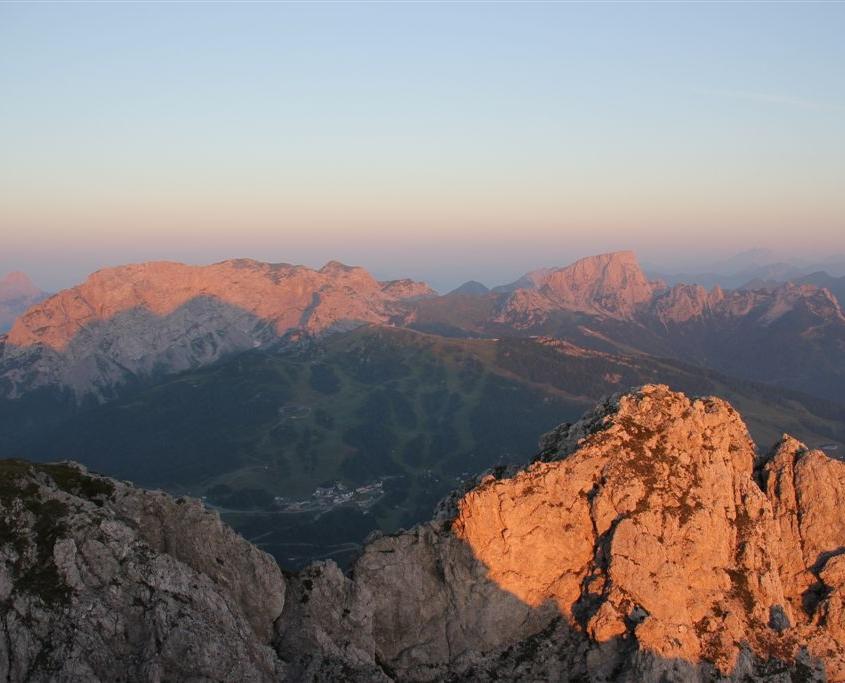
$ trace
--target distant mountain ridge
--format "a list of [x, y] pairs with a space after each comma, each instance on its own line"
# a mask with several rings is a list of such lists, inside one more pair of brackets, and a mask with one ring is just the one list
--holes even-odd
[[287, 264], [270, 264], [240, 258], [207, 266], [192, 266], [171, 262], [151, 262], [106, 269], [94, 273], [82, 284], [61, 292], [31, 309], [16, 322], [8, 336], [8, 343], [15, 346], [45, 345], [58, 350], [66, 348], [77, 333], [92, 324], [106, 322], [129, 310], [142, 308], [159, 317], [165, 317], [199, 297], [214, 298], [268, 323], [278, 335], [297, 327], [313, 333], [361, 322], [384, 322], [395, 314], [394, 303], [436, 293], [426, 285], [408, 280], [378, 282], [365, 269], [331, 261], [318, 270]]
[[724, 290], [716, 285], [710, 291], [700, 285], [678, 284], [670, 287], [661, 280], [649, 280], [640, 267], [633, 252], [625, 251], [584, 258], [565, 268], [535, 270], [517, 281], [520, 286], [508, 291], [509, 297], [500, 306], [498, 321], [529, 326], [543, 321], [548, 315], [558, 311], [579, 312], [620, 319], [656, 317], [661, 323], [681, 323], [706, 316], [741, 317], [763, 305], [766, 310], [759, 314], [761, 320], [772, 322], [802, 300], [813, 300], [820, 314], [845, 321], [837, 301], [819, 287], [809, 283], [798, 284], [787, 282], [775, 287], [768, 287], [765, 293], [754, 294], [747, 290]]
[[825, 289], [809, 284], [786, 283], [756, 290], [724, 290], [718, 286], [708, 290], [700, 285], [678, 284], [671, 286], [645, 276], [632, 252], [617, 252], [586, 258], [564, 268], [534, 270], [510, 285], [493, 289], [490, 295], [459, 301], [448, 295], [418, 303], [411, 324], [419, 329], [454, 335], [492, 336], [538, 334], [567, 339], [576, 343], [607, 351], [637, 352], [674, 357], [760, 382], [783, 385], [845, 403], [845, 316], [835, 296]]
[[158, 261], [98, 271], [82, 284], [53, 296], [20, 316], [0, 348], [0, 395], [14, 396], [41, 386], [66, 386], [80, 395], [91, 394], [108, 397], [116, 384], [208, 365], [229, 354], [305, 336], [318, 336], [367, 324], [405, 326], [442, 335], [487, 337], [546, 335], [600, 350], [668, 356], [760, 382], [782, 385], [845, 403], [845, 317], [835, 296], [816, 285], [791, 283], [751, 290], [726, 290], [687, 284], [670, 285], [647, 277], [630, 250], [587, 257], [565, 267], [534, 270], [513, 283], [484, 292], [478, 282], [441, 297], [425, 284], [408, 280], [379, 282], [363, 269], [332, 262], [319, 269], [238, 259], [203, 267]]
[[47, 293], [39, 289], [26, 274], [20, 271], [13, 271], [4, 276], [0, 281], [0, 334], [9, 330], [17, 317], [22, 314], [30, 307], [47, 297]]
[[470, 280], [449, 292], [449, 294], [478, 295], [483, 295], [489, 293], [490, 289], [481, 282]]
[[664, 280], [671, 285], [682, 283], [697, 284], [710, 288], [717, 286], [727, 289], [741, 288], [751, 281], [801, 282], [806, 277], [821, 272], [829, 273], [833, 277], [845, 277], [845, 255], [839, 254], [831, 255], [824, 259], [812, 260], [793, 259], [786, 255], [778, 255], [769, 250], [756, 249], [738, 254], [726, 260], [704, 266], [699, 271], [670, 272], [658, 267], [648, 269], [653, 276]]
[[294, 331], [315, 334], [351, 328], [365, 323], [386, 323], [401, 318], [408, 302], [436, 294], [428, 285], [410, 280], [378, 281], [364, 269], [331, 261], [319, 270], [287, 264], [270, 264], [241, 258], [201, 267], [171, 262], [152, 262], [105, 269], [94, 273], [81, 285], [62, 291], [30, 309], [15, 322], [0, 353], [0, 392], [11, 396], [38, 386], [65, 385], [80, 394], [93, 393], [108, 395], [111, 386], [132, 378], [172, 372], [208, 364], [229, 353], [265, 346]]
[[523, 285], [514, 290], [503, 314], [503, 319], [507, 320], [509, 312], [519, 313], [525, 299], [526, 306], [541, 309], [575, 311], [626, 318], [631, 317], [643, 305], [651, 301], [657, 293], [667, 289], [662, 281], [649, 281], [639, 267], [633, 251], [622, 251], [584, 258], [566, 267], [531, 272], [522, 278]]
[[[62, 443], [65, 454], [101, 471], [180, 493], [202, 494], [239, 517], [233, 523], [248, 537], [259, 537], [279, 557], [302, 561], [330, 555], [340, 560], [372, 529], [390, 530], [416, 522], [455, 477], [509, 460], [526, 447], [525, 439], [605, 393], [656, 380], [695, 393], [715, 393], [735, 400], [747, 413], [752, 432], [765, 444], [777, 438], [772, 425], [785, 427], [811, 445], [842, 449], [845, 375], [843, 313], [828, 291], [813, 286], [789, 284], [758, 291], [727, 291], [691, 285], [668, 286], [645, 276], [632, 252], [615, 252], [528, 274], [513, 291], [438, 296], [424, 284], [406, 280], [379, 282], [363, 269], [332, 262], [320, 269], [240, 260], [199, 267], [170, 263], [140, 264], [96, 272], [86, 282], [34, 306], [0, 342], [0, 455], [48, 458], [55, 443]], [[374, 483], [384, 483], [384, 498], [368, 511], [329, 510], [266, 518], [266, 509], [278, 497], [304, 502], [324, 482], [342, 481], [350, 487]]]
[[818, 271], [795, 279], [794, 282], [798, 284], [808, 284], [829, 290], [837, 299], [841, 308], [845, 303], [845, 276], [839, 277], [834, 277], [823, 271]]

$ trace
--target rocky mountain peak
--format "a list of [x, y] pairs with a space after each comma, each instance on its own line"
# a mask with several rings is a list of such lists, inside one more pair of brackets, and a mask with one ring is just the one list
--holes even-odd
[[640, 267], [634, 252], [627, 250], [600, 254], [582, 258], [567, 266], [554, 269], [547, 273], [547, 277], [557, 273], [568, 273], [573, 281], [592, 281], [600, 279], [605, 281], [609, 285], [623, 285], [628, 278], [637, 283], [648, 281]]
[[368, 284], [376, 282], [372, 275], [365, 269], [359, 266], [351, 266], [338, 261], [333, 260], [326, 263], [318, 272], [323, 275], [344, 280], [348, 279], [366, 281]]
[[649, 302], [657, 289], [661, 288], [661, 283], [650, 282], [641, 269], [633, 252], [623, 251], [584, 258], [567, 267], [555, 270], [546, 277], [543, 288], [560, 301], [588, 310], [592, 309], [618, 315], [630, 316], [641, 306]]
[[389, 296], [398, 300], [409, 301], [413, 301], [438, 296], [437, 292], [424, 282], [415, 281], [408, 278], [396, 280], [379, 282], [382, 291]]
[[336, 260], [330, 260], [320, 270], [320, 272], [327, 273], [348, 272], [354, 270], [359, 267], [348, 265]]
[[826, 320], [835, 319], [845, 323], [845, 317], [838, 300], [828, 289], [810, 284], [799, 284], [787, 282], [772, 290], [773, 304], [762, 319], [768, 323], [775, 320], [784, 314], [802, 307], [815, 316]]
[[[844, 490], [843, 465], [785, 436], [769, 464], [768, 491], [763, 491], [754, 476], [755, 448], [739, 415], [729, 404], [716, 398], [690, 399], [663, 386], [647, 386], [634, 393], [613, 397], [574, 425], [563, 426], [544, 439], [544, 459], [509, 479], [489, 479], [461, 499], [453, 529], [484, 565], [492, 582], [537, 610], [552, 601], [567, 620], [601, 644], [607, 658], [618, 663], [623, 643], [632, 641], [655, 662], [711, 663], [724, 673], [736, 672], [752, 658], [797, 661], [806, 642], [818, 656], [829, 656], [828, 669], [842, 671], [841, 629], [808, 614], [805, 595], [812, 585], [839, 586], [840, 577], [831, 567], [827, 585], [822, 575], [843, 544], [845, 529], [833, 510]], [[840, 597], [823, 608], [838, 614]], [[799, 493], [792, 493], [792, 481], [798, 481]], [[565, 555], [551, 550], [567, 547]]]
[[0, 281], [0, 300], [6, 300], [16, 298], [26, 298], [38, 296], [42, 291], [35, 285], [27, 274], [21, 271], [12, 271], [4, 276]]
[[[566, 267], [536, 271], [528, 274], [516, 283], [513, 292], [503, 304], [500, 318], [502, 322], [513, 320], [524, 325], [526, 320], [533, 324], [555, 310], [577, 311], [617, 318], [629, 318], [649, 304], [656, 293], [665, 289], [665, 285], [659, 281], [649, 281], [637, 262], [635, 254], [630, 251], [621, 251], [583, 258]], [[536, 290], [536, 294], [526, 295], [526, 290]]]
[[699, 285], [678, 284], [664, 292], [654, 300], [651, 310], [661, 322], [681, 323], [714, 314], [725, 298], [725, 292], [716, 286], [710, 291]]
[[[727, 402], [714, 397], [690, 398], [661, 385], [609, 397], [575, 424], [562, 425], [543, 438], [541, 456], [525, 469], [496, 469], [442, 504], [437, 521], [399, 534], [374, 538], [354, 566], [352, 579], [340, 577], [330, 564], [315, 565], [289, 585], [291, 597], [278, 627], [281, 653], [323, 653], [293, 656], [293, 670], [308, 671], [330, 659], [356, 663], [360, 670], [386, 664], [394, 680], [556, 680], [615, 681], [843, 680], [843, 604], [845, 531], [837, 521], [824, 528], [845, 490], [840, 464], [786, 436], [767, 460], [768, 476], [755, 469], [756, 450], [738, 413]], [[357, 627], [351, 640], [341, 629], [341, 620], [326, 615], [325, 604], [338, 601]]]

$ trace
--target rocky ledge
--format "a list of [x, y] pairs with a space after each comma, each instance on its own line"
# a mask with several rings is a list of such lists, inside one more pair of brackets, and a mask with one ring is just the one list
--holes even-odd
[[690, 399], [663, 386], [646, 386], [635, 392], [608, 398], [575, 425], [563, 425], [543, 438], [540, 455], [525, 469], [490, 473], [444, 502], [431, 522], [397, 534], [371, 538], [348, 576], [328, 561], [284, 577], [269, 557], [236, 535], [196, 501], [173, 498], [93, 475], [72, 464], [0, 463], [0, 589], [4, 635], [0, 640], [0, 674], [10, 680], [221, 680], [361, 681], [508, 680], [613, 681], [845, 680], [845, 522], [845, 465], [786, 436], [769, 455], [759, 456], [738, 413], [718, 398]]

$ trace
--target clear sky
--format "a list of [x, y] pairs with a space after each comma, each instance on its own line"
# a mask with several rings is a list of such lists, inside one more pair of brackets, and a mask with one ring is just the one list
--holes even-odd
[[445, 288], [469, 277], [498, 283], [534, 266], [562, 264], [588, 253], [633, 247], [645, 261], [692, 260], [706, 254], [764, 246], [796, 253], [845, 250], [845, 3], [681, 3], [83, 3], [0, 3], [0, 272], [22, 267], [46, 288], [66, 287], [100, 266], [156, 258], [204, 262], [239, 256], [319, 265], [332, 258], [365, 265], [382, 278], [410, 274]]

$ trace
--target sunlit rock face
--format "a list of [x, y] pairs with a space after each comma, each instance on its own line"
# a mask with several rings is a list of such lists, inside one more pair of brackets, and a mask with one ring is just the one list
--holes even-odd
[[405, 299], [433, 293], [425, 284], [406, 281], [377, 282], [364, 268], [347, 266], [333, 261], [319, 270], [286, 264], [272, 264], [244, 259], [226, 261], [208, 266], [194, 266], [170, 262], [152, 262], [105, 269], [92, 274], [83, 284], [61, 292], [23, 315], [9, 333], [8, 343], [17, 346], [41, 344], [57, 350], [65, 349], [80, 331], [92, 323], [106, 321], [132, 309], [142, 309], [158, 317], [166, 317], [197, 297], [217, 300], [266, 322], [278, 335], [296, 326], [315, 332], [345, 322], [382, 322], [390, 316], [392, 303]]
[[[842, 653], [845, 649], [843, 595], [845, 532], [836, 509], [845, 490], [840, 464], [786, 437], [769, 458], [759, 458], [740, 417], [732, 407], [718, 398], [690, 399], [663, 386], [647, 386], [636, 392], [610, 398], [574, 425], [563, 425], [544, 437], [540, 458], [522, 471], [496, 472], [444, 502], [434, 522], [370, 542], [339, 593], [352, 614], [370, 613], [366, 628], [356, 629], [356, 652], [369, 652], [400, 680], [516, 680], [665, 681], [761, 680], [843, 680]], [[324, 567], [315, 567], [311, 580], [325, 591]], [[316, 603], [309, 605], [310, 623], [327, 618]], [[334, 622], [319, 629], [322, 633], [334, 631]]]
[[683, 325], [692, 321], [725, 320], [748, 318], [761, 325], [770, 325], [788, 313], [797, 311], [820, 320], [842, 323], [845, 319], [836, 299], [828, 290], [810, 285], [799, 285], [788, 282], [773, 288], [724, 291], [718, 286], [709, 291], [699, 285], [677, 284], [670, 288], [663, 281], [647, 279], [632, 251], [621, 251], [587, 257], [561, 268], [540, 270], [529, 273], [508, 287], [496, 320], [520, 328], [528, 328], [538, 325], [559, 312], [578, 312], [605, 318], [668, 325]]
[[315, 334], [347, 329], [366, 323], [388, 323], [402, 318], [405, 303], [434, 293], [426, 284], [406, 280], [378, 282], [364, 269], [331, 262], [319, 270], [286, 264], [271, 264], [242, 259], [202, 267], [169, 262], [153, 262], [106, 269], [94, 273], [82, 285], [63, 291], [30, 309], [12, 326], [0, 355], [0, 394], [14, 396], [40, 386], [66, 386], [78, 394], [107, 394], [124, 381], [204, 366], [230, 353], [266, 346], [293, 331]]
[[[496, 337], [547, 335], [602, 349], [679, 358], [733, 375], [841, 400], [845, 378], [841, 360], [845, 342], [845, 318], [835, 298], [826, 289], [789, 283], [775, 288], [726, 291], [681, 284], [671, 287], [646, 277], [632, 252], [621, 251], [587, 257], [565, 267], [533, 271], [510, 285], [473, 296], [438, 297], [426, 284], [406, 279], [380, 282], [365, 270], [333, 261], [319, 269], [241, 259], [204, 266], [154, 262], [102, 269], [83, 283], [38, 303], [30, 299], [7, 320], [18, 316], [7, 336], [0, 336], [0, 398], [15, 398], [44, 387], [72, 394], [77, 399], [113, 399], [125, 386], [208, 365], [228, 355], [370, 324], [416, 326], [421, 330]], [[32, 294], [32, 286], [17, 276], [6, 289]], [[2, 332], [3, 304], [0, 300], [0, 328]]]
[[657, 293], [666, 290], [664, 283], [657, 281], [649, 281], [640, 268], [633, 252], [623, 251], [587, 257], [565, 267], [554, 269], [545, 269], [529, 273], [514, 285], [514, 289], [503, 303], [497, 319], [501, 322], [509, 322], [519, 327], [529, 327], [539, 323], [554, 311], [575, 311], [618, 318], [629, 319], [648, 305]]
[[631, 316], [642, 305], [650, 302], [655, 293], [666, 288], [662, 283], [649, 281], [641, 270], [633, 252], [623, 251], [584, 258], [566, 267], [551, 271], [541, 281], [539, 289], [561, 304], [574, 309], [592, 310], [623, 316]]
[[538, 463], [511, 479], [490, 482], [469, 493], [461, 502], [454, 529], [488, 568], [491, 581], [535, 607], [551, 599], [567, 619], [583, 628], [598, 643], [624, 637], [635, 638], [640, 647], [667, 659], [710, 660], [728, 672], [734, 668], [743, 640], [758, 654], [766, 656], [775, 649], [797, 655], [796, 640], [767, 627], [771, 613], [782, 611], [794, 622], [770, 549], [779, 545], [770, 503], [753, 477], [754, 447], [739, 416], [728, 404], [717, 399], [690, 400], [663, 387], [647, 387], [639, 393], [621, 397], [606, 416], [589, 423], [590, 435], [579, 445], [571, 441], [581, 427], [563, 431], [548, 447], [559, 460]]

